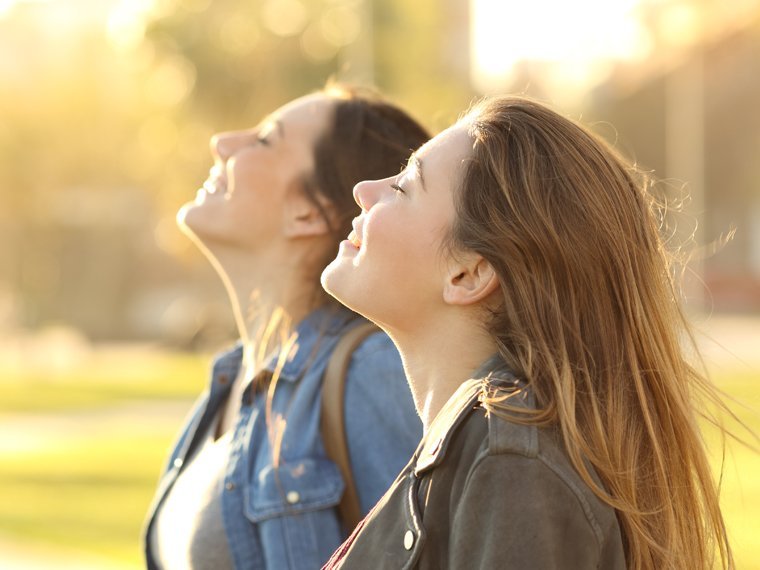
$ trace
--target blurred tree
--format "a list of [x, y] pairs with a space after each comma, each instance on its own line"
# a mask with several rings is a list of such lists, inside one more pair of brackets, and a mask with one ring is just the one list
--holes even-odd
[[360, 83], [373, 83], [434, 127], [444, 127], [471, 99], [467, 76], [467, 0], [422, 1], [413, 5], [396, 0], [157, 0], [153, 2], [74, 0], [65, 3], [19, 4], [0, 19], [0, 195], [7, 207], [0, 211], [0, 289], [10, 291], [17, 304], [18, 325], [31, 328], [65, 322], [96, 338], [128, 338], [161, 335], [162, 320], [175, 299], [197, 298], [196, 312], [222, 291], [193, 248], [176, 229], [173, 219], [179, 204], [193, 197], [211, 164], [207, 140], [216, 131], [250, 126], [283, 102], [318, 88], [331, 76]]

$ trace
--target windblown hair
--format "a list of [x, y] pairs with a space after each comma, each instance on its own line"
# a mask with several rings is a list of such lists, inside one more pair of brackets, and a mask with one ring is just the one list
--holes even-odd
[[[505, 361], [526, 380], [539, 406], [530, 414], [510, 405], [509, 395], [495, 390], [486, 397], [486, 409], [516, 422], [559, 426], [569, 458], [586, 483], [604, 501], [615, 508], [622, 531], [629, 569], [711, 569], [718, 551], [724, 568], [733, 565], [716, 489], [696, 420], [699, 400], [719, 401], [707, 379], [685, 359], [680, 340], [693, 337], [678, 301], [678, 290], [663, 243], [658, 234], [658, 221], [645, 178], [601, 140], [577, 124], [530, 100], [508, 97], [483, 101], [463, 118], [473, 140], [473, 155], [463, 168], [461, 185], [455, 199], [457, 214], [450, 238], [451, 247], [478, 252], [496, 269], [501, 285], [500, 302], [487, 325]], [[589, 464], [603, 482], [596, 483]]]

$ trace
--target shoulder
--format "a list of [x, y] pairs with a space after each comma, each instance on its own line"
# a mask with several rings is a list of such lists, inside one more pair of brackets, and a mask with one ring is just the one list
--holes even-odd
[[[451, 521], [447, 530], [453, 559], [464, 563], [471, 555], [473, 544], [477, 544], [478, 567], [494, 567], [497, 563], [506, 567], [535, 568], [623, 568], [621, 535], [614, 510], [597, 498], [573, 470], [569, 462], [555, 457], [554, 443], [535, 427], [513, 425], [517, 430], [507, 430], [518, 438], [517, 443], [502, 445], [500, 433], [493, 442], [495, 430], [502, 431], [501, 419], [486, 415], [482, 409], [472, 413], [453, 442], [452, 451], [459, 449], [462, 444], [477, 445], [462, 455], [462, 466], [458, 468], [455, 456], [447, 457], [441, 467], [452, 461], [451, 470], [440, 469], [443, 479], [450, 478], [453, 494], [433, 495], [431, 501], [453, 504]], [[436, 483], [436, 473], [432, 479], [433, 490], [444, 487], [440, 476]]]
[[612, 532], [616, 535], [618, 527], [614, 509], [599, 499], [576, 471], [566, 453], [559, 434], [553, 429], [515, 423], [494, 414], [488, 414], [481, 406], [469, 414], [451, 445], [452, 456], [445, 459], [461, 466], [468, 472], [462, 476], [463, 486], [475, 489], [489, 489], [489, 499], [511, 511], [517, 510], [538, 520], [553, 520], [564, 525], [573, 524], [585, 527], [588, 535], [601, 548]]
[[235, 377], [238, 372], [242, 362], [244, 348], [241, 341], [233, 346], [219, 352], [214, 355], [212, 359], [211, 370], [211, 380], [212, 382], [221, 377], [225, 377], [225, 382]]

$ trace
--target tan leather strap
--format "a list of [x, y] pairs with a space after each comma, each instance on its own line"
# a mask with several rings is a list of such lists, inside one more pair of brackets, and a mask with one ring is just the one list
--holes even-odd
[[359, 344], [371, 334], [379, 330], [377, 326], [371, 323], [364, 323], [351, 329], [340, 338], [329, 360], [324, 377], [322, 392], [321, 421], [321, 433], [327, 456], [338, 465], [345, 483], [345, 490], [338, 507], [341, 519], [346, 530], [349, 534], [362, 518], [360, 505], [352, 473], [345, 430], [344, 414], [345, 386], [346, 375], [352, 354]]

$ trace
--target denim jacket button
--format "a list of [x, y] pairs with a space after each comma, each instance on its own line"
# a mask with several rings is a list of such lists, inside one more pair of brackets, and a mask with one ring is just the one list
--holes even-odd
[[183, 460], [180, 458], [175, 458], [173, 462], [173, 466], [177, 468], [180, 468], [183, 464]]
[[300, 501], [300, 494], [295, 491], [291, 491], [287, 493], [286, 498], [287, 502], [291, 504], [294, 504]]
[[227, 491], [231, 491], [235, 489], [235, 484], [232, 482], [228, 482], [225, 484], [225, 488]]
[[404, 540], [404, 548], [407, 550], [411, 550], [414, 544], [415, 538], [415, 537], [414, 533], [410, 530], [409, 530], [405, 533]]

